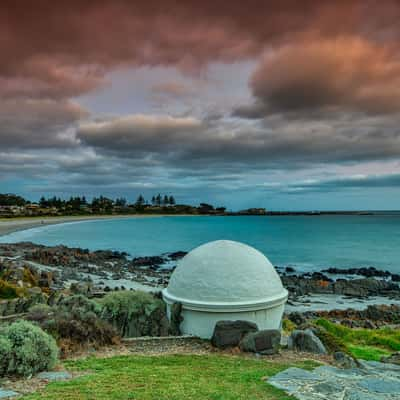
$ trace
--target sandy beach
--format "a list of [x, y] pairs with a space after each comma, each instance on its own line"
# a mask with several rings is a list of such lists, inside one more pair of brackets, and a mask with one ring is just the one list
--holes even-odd
[[14, 232], [42, 226], [66, 223], [67, 222], [71, 222], [91, 220], [109, 219], [116, 218], [140, 218], [157, 217], [163, 215], [107, 215], [101, 216], [71, 216], [49, 217], [16, 218], [6, 219], [7, 218], [1, 219], [0, 217], [0, 236], [6, 235]]

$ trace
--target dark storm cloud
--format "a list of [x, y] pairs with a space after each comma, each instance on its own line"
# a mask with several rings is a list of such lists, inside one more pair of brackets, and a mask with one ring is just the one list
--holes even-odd
[[87, 115], [87, 112], [80, 106], [69, 101], [37, 100], [28, 100], [19, 99], [15, 100], [0, 100], [0, 149], [15, 148], [33, 149], [42, 148], [58, 148], [75, 146], [77, 145], [72, 132], [68, 133], [67, 130], [73, 126], [79, 120]]
[[368, 117], [349, 115], [345, 118], [341, 115], [333, 115], [331, 120], [319, 121], [286, 121], [283, 117], [267, 119], [261, 124], [256, 123], [237, 126], [233, 123], [221, 122], [217, 126], [191, 118], [177, 118], [157, 116], [132, 115], [126, 117], [97, 122], [82, 124], [78, 130], [77, 137], [86, 145], [94, 148], [101, 154], [111, 154], [120, 158], [148, 155], [162, 163], [187, 167], [209, 163], [220, 165], [235, 163], [239, 166], [251, 163], [252, 168], [257, 168], [257, 164], [264, 166], [281, 165], [281, 168], [289, 169], [301, 164], [336, 162], [353, 162], [357, 161], [394, 158], [400, 156], [400, 135], [397, 120], [384, 117]]
[[293, 43], [285, 45], [266, 55], [252, 76], [250, 82], [251, 89], [255, 99], [255, 104], [238, 108], [235, 115], [247, 117], [261, 117], [277, 112], [284, 112], [299, 115], [317, 110], [356, 110], [371, 114], [378, 113], [399, 113], [400, 97], [400, 59], [394, 46], [377, 45], [360, 38], [342, 37], [337, 39], [312, 41], [308, 43]]
[[77, 0], [63, 1], [3, 0], [0, 12], [0, 52], [2, 59], [0, 66], [1, 92], [10, 96], [45, 96], [53, 97], [72, 96], [88, 91], [101, 84], [104, 72], [118, 66], [169, 65], [192, 71], [212, 61], [224, 61], [229, 62], [257, 57], [267, 48], [295, 41], [307, 43], [312, 38], [334, 38], [343, 34], [361, 36], [371, 41], [397, 43], [400, 37], [400, 30], [397, 23], [400, 16], [400, 11], [396, 1], [388, 0], [384, 2], [353, 0], [328, 2], [284, 0], [277, 1], [249, 0], [244, 7], [241, 1], [208, 0], [204, 1], [169, 1], [153, 0], [134, 2], [127, 0]]

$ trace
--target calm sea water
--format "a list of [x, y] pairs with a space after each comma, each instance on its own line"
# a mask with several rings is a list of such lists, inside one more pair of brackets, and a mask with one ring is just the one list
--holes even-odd
[[302, 270], [317, 270], [327, 267], [349, 267], [372, 266], [400, 273], [400, 214], [383, 214], [370, 216], [331, 216], [229, 217], [165, 217], [137, 218], [89, 221], [41, 227], [19, 232], [0, 238], [0, 242], [30, 241], [47, 245], [63, 244], [69, 246], [95, 249], [110, 249], [129, 252], [132, 256], [153, 255], [181, 250], [188, 251], [201, 244], [212, 240], [223, 239], [237, 240], [252, 245], [264, 253], [274, 265], [286, 266], [290, 265]]

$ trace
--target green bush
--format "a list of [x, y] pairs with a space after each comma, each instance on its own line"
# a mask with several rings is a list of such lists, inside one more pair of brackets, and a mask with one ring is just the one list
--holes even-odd
[[53, 368], [57, 361], [58, 353], [58, 349], [55, 340], [39, 327], [27, 321], [18, 321], [7, 326], [1, 331], [0, 335], [2, 339], [2, 345], [3, 351], [9, 351], [8, 363], [7, 368], [3, 367], [6, 373], [25, 376], [31, 375], [41, 371]]
[[11, 299], [19, 297], [20, 291], [17, 287], [4, 280], [0, 279], [0, 299]]
[[101, 317], [113, 325], [122, 337], [155, 336], [163, 336], [168, 334], [168, 330], [169, 324], [166, 315], [166, 307], [163, 301], [153, 296], [152, 294], [140, 291], [119, 291], [110, 293], [103, 298], [101, 303], [102, 307], [101, 313]]
[[7, 371], [10, 360], [11, 350], [11, 342], [5, 337], [0, 336], [0, 376], [3, 376]]
[[88, 312], [92, 312], [98, 314], [101, 312], [101, 308], [99, 304], [95, 301], [89, 299], [83, 295], [73, 295], [62, 299], [58, 304], [58, 308], [59, 307], [69, 311], [75, 311], [84, 313]]
[[42, 329], [53, 336], [57, 341], [61, 349], [61, 356], [66, 356], [75, 351], [80, 350], [90, 345], [96, 347], [113, 344], [118, 342], [118, 335], [115, 329], [107, 322], [102, 320], [93, 310], [99, 311], [99, 305], [83, 296], [77, 295], [65, 299], [56, 306], [52, 307], [40, 305], [32, 307], [25, 318], [40, 325]]

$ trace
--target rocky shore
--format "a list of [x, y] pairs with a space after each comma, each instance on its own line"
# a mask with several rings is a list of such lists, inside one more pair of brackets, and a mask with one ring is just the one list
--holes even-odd
[[[0, 279], [15, 287], [16, 290], [30, 290], [37, 288], [48, 293], [76, 286], [94, 296], [113, 290], [122, 290], [139, 289], [149, 291], [158, 291], [166, 286], [178, 260], [187, 253], [180, 251], [155, 256], [131, 258], [128, 254], [107, 250], [91, 251], [79, 248], [69, 248], [65, 246], [46, 246], [25, 242], [11, 244], [0, 244]], [[299, 274], [291, 267], [284, 269], [278, 269], [284, 285], [289, 291], [289, 305], [294, 304], [309, 295], [332, 295], [341, 296], [342, 301], [349, 299], [367, 300], [375, 296], [383, 297], [387, 302], [400, 300], [399, 276], [388, 271], [381, 271], [372, 267], [344, 269], [330, 268], [320, 272]]]

